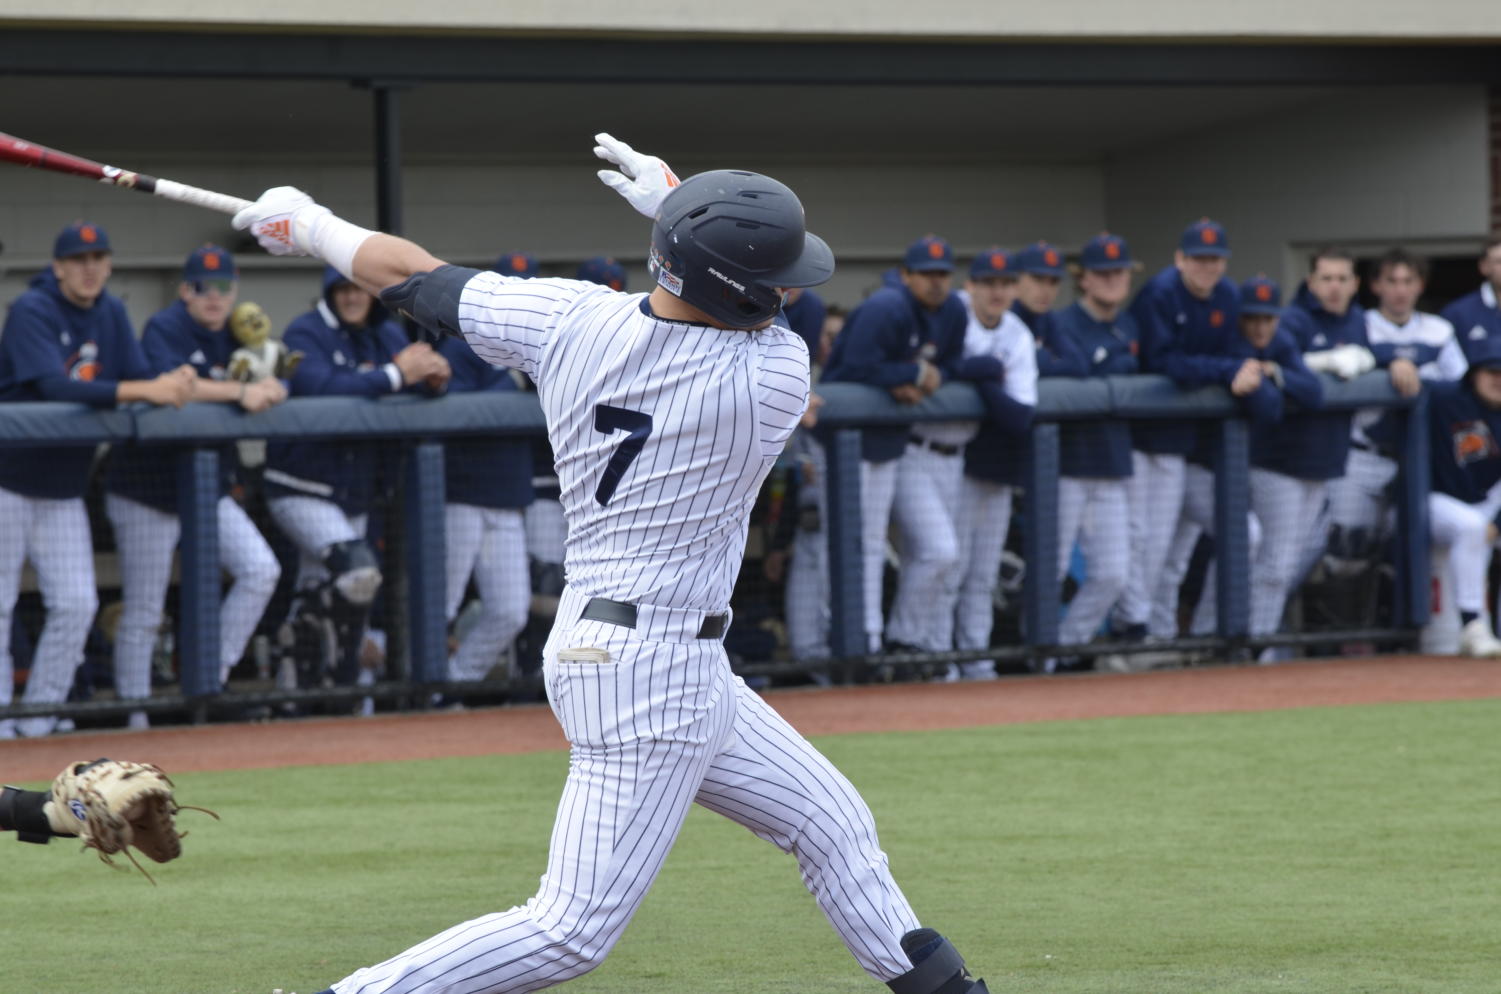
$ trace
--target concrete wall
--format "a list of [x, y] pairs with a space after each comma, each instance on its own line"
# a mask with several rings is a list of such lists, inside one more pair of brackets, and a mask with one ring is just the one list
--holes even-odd
[[1225, 223], [1233, 248], [1231, 275], [1242, 280], [1261, 271], [1280, 279], [1289, 287], [1304, 275], [1307, 248], [1331, 240], [1359, 249], [1404, 244], [1427, 251], [1470, 251], [1487, 236], [1489, 150], [1486, 92], [1480, 87], [1393, 89], [1312, 102], [1304, 107], [1228, 122], [1106, 157], [1104, 172], [1108, 222], [1152, 267], [1168, 263], [1182, 227], [1205, 214]]
[[1149, 4], [1124, 4], [1114, 0], [1073, 0], [1067, 3], [995, 3], [990, 0], [955, 0], [930, 8], [914, 8], [909, 2], [840, 0], [811, 5], [797, 0], [765, 0], [756, 4], [706, 4], [698, 0], [580, 0], [569, 3], [536, 4], [519, 0], [453, 0], [440, 6], [414, 4], [400, 0], [328, 0], [312, 5], [299, 0], [259, 0], [252, 14], [235, 6], [209, 9], [193, 0], [138, 0], [127, 7], [102, 0], [8, 0], [0, 19], [19, 24], [218, 27], [228, 25], [347, 28], [364, 31], [415, 29], [437, 32], [684, 35], [785, 35], [844, 38], [1147, 39], [1456, 39], [1476, 41], [1501, 37], [1501, 7], [1478, 0], [1445, 0], [1421, 5], [1405, 0], [1265, 0], [1255, 3], [1155, 0]]

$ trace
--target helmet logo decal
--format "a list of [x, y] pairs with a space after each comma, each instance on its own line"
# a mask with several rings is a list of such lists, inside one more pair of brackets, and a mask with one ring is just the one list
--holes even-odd
[[648, 262], [650, 271], [655, 277], [658, 284], [675, 296], [682, 297], [683, 281], [682, 277], [674, 274], [670, 270], [672, 265], [664, 259], [655, 247], [651, 248]]
[[746, 293], [746, 286], [732, 279], [711, 266], [706, 270], [718, 279], [732, 287], [742, 294]]

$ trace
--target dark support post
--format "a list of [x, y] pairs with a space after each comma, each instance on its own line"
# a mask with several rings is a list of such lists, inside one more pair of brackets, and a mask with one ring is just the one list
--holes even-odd
[[1023, 593], [1024, 638], [1033, 645], [1056, 645], [1059, 636], [1060, 588], [1057, 568], [1059, 539], [1058, 528], [1059, 428], [1056, 423], [1036, 422], [1031, 429], [1029, 457], [1026, 462], [1025, 478], [1027, 527], [1022, 536], [1023, 554], [1026, 565]]
[[372, 80], [370, 87], [374, 96], [374, 108], [377, 226], [380, 231], [392, 234], [401, 234], [403, 228], [402, 205], [402, 182], [400, 115], [400, 95], [405, 86]]
[[826, 449], [827, 495], [827, 518], [831, 616], [830, 647], [834, 657], [847, 658], [865, 655], [868, 647], [864, 619], [861, 489], [861, 432], [856, 429], [842, 429], [835, 432]]
[[1249, 631], [1250, 558], [1249, 539], [1249, 431], [1247, 422], [1237, 417], [1219, 421], [1214, 484], [1214, 516], [1216, 563], [1216, 597], [1218, 633], [1223, 638], [1243, 638]]
[[440, 442], [424, 441], [412, 446], [407, 463], [404, 492], [406, 559], [409, 582], [410, 678], [416, 684], [443, 682], [447, 679], [447, 639], [445, 609], [445, 501], [444, 450]]
[[178, 456], [178, 508], [181, 525], [179, 553], [180, 573], [178, 640], [182, 693], [191, 699], [220, 692], [220, 623], [221, 579], [216, 507], [220, 496], [218, 450], [208, 447], [181, 450]]
[[1405, 414], [1397, 505], [1397, 524], [1398, 547], [1395, 565], [1398, 614], [1397, 623], [1404, 627], [1422, 627], [1428, 623], [1430, 616], [1430, 538], [1427, 495], [1431, 486], [1430, 439], [1428, 431], [1428, 392], [1426, 387]]

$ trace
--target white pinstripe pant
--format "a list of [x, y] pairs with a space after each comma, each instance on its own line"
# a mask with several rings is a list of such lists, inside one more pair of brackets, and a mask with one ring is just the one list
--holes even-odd
[[1272, 634], [1279, 628], [1289, 594], [1299, 578], [1304, 554], [1304, 543], [1309, 539], [1311, 524], [1317, 521], [1328, 488], [1323, 480], [1311, 481], [1252, 466], [1250, 470], [1251, 509], [1260, 526], [1261, 541], [1252, 566], [1249, 631], [1253, 635]]
[[1090, 641], [1122, 593], [1130, 577], [1131, 556], [1130, 509], [1126, 479], [1060, 477], [1058, 489], [1058, 555], [1060, 580], [1066, 573], [1076, 538], [1086, 562], [1087, 576], [1071, 601], [1059, 628], [1059, 643], [1075, 646]]
[[[1182, 455], [1150, 453], [1132, 450], [1133, 474], [1128, 480], [1130, 553], [1129, 580], [1122, 592], [1117, 610], [1118, 621], [1124, 625], [1150, 624], [1153, 613], [1153, 594], [1159, 585], [1184, 502], [1186, 461]], [[1163, 634], [1154, 627], [1153, 635]]]
[[944, 603], [945, 591], [954, 589], [959, 569], [960, 555], [955, 523], [963, 474], [963, 457], [910, 444], [897, 463], [897, 482], [893, 510], [900, 537], [901, 563], [898, 586], [887, 628], [887, 638], [933, 652], [952, 649], [952, 622], [940, 620], [949, 612], [934, 610], [936, 604]]
[[[1009, 486], [964, 476], [960, 484], [957, 529], [961, 564], [954, 575], [956, 586], [946, 592], [943, 604], [936, 612], [938, 619], [951, 619], [954, 648], [960, 649], [989, 648], [994, 621], [994, 594], [1010, 522], [1013, 490]], [[959, 671], [965, 678], [984, 678], [995, 674], [994, 660], [979, 660], [959, 664]]]
[[[583, 974], [601, 964], [639, 906], [670, 850], [692, 802], [720, 813], [797, 858], [805, 884], [861, 966], [879, 981], [894, 979], [911, 968], [898, 940], [918, 922], [889, 872], [868, 808], [848, 780], [731, 672], [721, 642], [694, 638], [701, 613], [641, 608], [635, 630], [577, 618], [587, 598], [569, 589], [561, 599], [557, 624], [544, 651], [548, 697], [573, 749], [539, 892], [523, 905], [461, 923], [380, 964], [360, 970], [332, 987], [339, 994], [504, 994], [542, 989]], [[576, 647], [606, 651], [606, 661], [559, 657]]]
[[897, 486], [898, 460], [877, 463], [861, 460], [862, 578], [865, 624], [868, 651], [875, 652], [881, 649], [884, 624], [882, 608], [883, 583], [892, 508]]
[[[10, 651], [12, 624], [25, 561], [32, 561], [46, 609], [46, 619], [35, 650], [23, 699], [24, 703], [55, 703], [67, 700], [98, 605], [89, 522], [82, 498], [28, 498], [0, 487], [0, 703], [9, 704], [12, 698], [13, 672]], [[19, 719], [13, 727], [28, 736], [49, 734], [57, 722], [53, 717]], [[0, 736], [9, 732], [12, 726], [0, 721]]]
[[449, 679], [459, 681], [479, 681], [495, 666], [505, 648], [526, 624], [530, 603], [530, 579], [523, 514], [520, 509], [491, 508], [451, 502], [445, 506], [446, 549], [446, 616], [450, 622], [456, 617], [471, 573], [474, 577], [481, 601], [481, 617], [468, 633], [449, 662]]
[[[165, 598], [171, 581], [172, 563], [181, 530], [180, 517], [116, 494], [106, 494], [105, 508], [114, 530], [122, 567], [122, 610], [115, 639], [114, 662], [116, 689], [120, 697], [129, 699], [150, 697], [150, 660], [163, 617]], [[220, 614], [220, 679], [221, 683], [241, 656], [272, 596], [280, 575], [280, 566], [269, 546], [241, 507], [228, 495], [219, 497], [216, 507], [220, 564], [235, 578], [222, 603]]]
[[[1178, 635], [1177, 609], [1181, 587], [1190, 566], [1194, 549], [1201, 535], [1214, 533], [1215, 496], [1215, 478], [1213, 472], [1202, 465], [1191, 464], [1187, 467], [1183, 511], [1156, 591], [1152, 613], [1151, 632], [1154, 636], [1172, 638]], [[1202, 589], [1192, 617], [1190, 629], [1193, 635], [1208, 635], [1217, 631], [1217, 559], [1212, 559], [1206, 571]], [[1249, 559], [1254, 564], [1259, 557], [1262, 535], [1260, 522], [1253, 510], [1247, 517]]]

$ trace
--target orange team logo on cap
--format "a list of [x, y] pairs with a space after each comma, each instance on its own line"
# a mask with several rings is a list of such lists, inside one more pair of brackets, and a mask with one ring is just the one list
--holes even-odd
[[1271, 299], [1272, 294], [1270, 285], [1264, 283], [1258, 285], [1255, 290], [1255, 295], [1259, 301], [1268, 301]]
[[1112, 259], [1118, 259], [1121, 253], [1119, 243], [1112, 241], [1107, 241], [1104, 247], [1104, 253], [1107, 258]]
[[523, 255], [517, 254], [511, 257], [510, 262], [511, 268], [515, 271], [524, 271], [527, 267], [527, 260]]
[[93, 226], [85, 225], [80, 228], [80, 238], [86, 243], [95, 243], [98, 239], [98, 235], [96, 230]]
[[1208, 320], [1211, 327], [1217, 328], [1222, 326], [1224, 322], [1224, 313], [1217, 309], [1210, 311]]
[[209, 253], [205, 255], [203, 260], [205, 268], [209, 270], [218, 270], [222, 264], [218, 253]]
[[928, 253], [932, 259], [941, 259], [944, 255], [944, 246], [942, 242], [936, 240], [929, 243]]
[[1216, 244], [1218, 240], [1218, 233], [1212, 228], [1206, 227], [1201, 230], [1201, 240], [1203, 244], [1210, 245]]
[[1044, 251], [1044, 261], [1049, 266], [1057, 266], [1059, 263], [1059, 256], [1056, 250], [1050, 248]]
[[1007, 260], [1005, 254], [997, 252], [991, 254], [989, 258], [991, 267], [998, 270], [1006, 268]]

